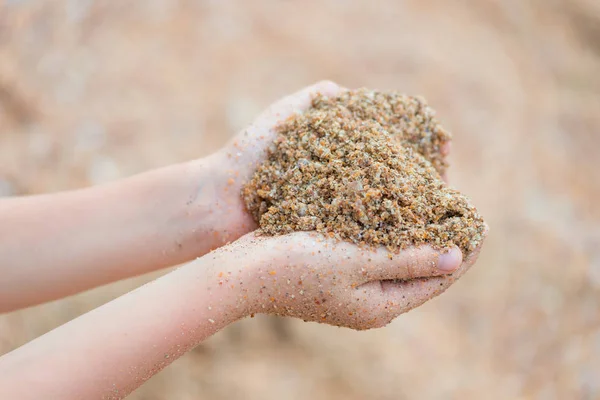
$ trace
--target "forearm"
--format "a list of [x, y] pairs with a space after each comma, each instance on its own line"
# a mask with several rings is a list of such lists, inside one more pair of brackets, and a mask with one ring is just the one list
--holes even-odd
[[62, 297], [106, 283], [184, 262], [204, 253], [241, 233], [228, 233], [228, 216], [231, 212], [224, 201], [218, 167], [212, 160], [207, 159], [156, 170], [106, 185], [56, 194], [0, 200], [0, 313]]
[[66, 324], [0, 358], [0, 398], [36, 399], [43, 398], [77, 399], [82, 398], [121, 398], [204, 339], [228, 324], [246, 315], [244, 295], [240, 287], [221, 284], [223, 271], [238, 269], [239, 257], [228, 254], [214, 256], [210, 254], [189, 264]]
[[[288, 235], [268, 237], [249, 234], [83, 316], [0, 358], [0, 398], [16, 398], [23, 399], [44, 397], [67, 399], [90, 398], [121, 398], [201, 341], [225, 326], [251, 313], [271, 313], [359, 329], [365, 329], [384, 326], [401, 313], [409, 310], [441, 292], [453, 282], [454, 278], [443, 276], [459, 268], [463, 257], [457, 248], [442, 254], [425, 246], [394, 254], [383, 248], [374, 250], [304, 232]], [[477, 251], [471, 255], [457, 272], [457, 277], [471, 266], [477, 256]]]

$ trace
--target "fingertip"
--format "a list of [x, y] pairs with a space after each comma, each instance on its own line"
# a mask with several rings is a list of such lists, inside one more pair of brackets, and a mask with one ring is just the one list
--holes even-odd
[[324, 95], [333, 95], [337, 94], [341, 91], [341, 87], [336, 83], [330, 80], [322, 80], [315, 84], [313, 87], [315, 91]]
[[437, 264], [437, 269], [445, 273], [450, 273], [454, 271], [459, 268], [462, 263], [463, 256], [461, 251], [458, 247], [453, 247], [448, 251], [444, 253], [440, 254]]
[[336, 96], [344, 90], [333, 81], [323, 80], [306, 87], [298, 91], [279, 100], [273, 104], [255, 120], [255, 125], [260, 126], [270, 127], [278, 121], [281, 121], [296, 113], [301, 113], [310, 107], [315, 96], [319, 94], [327, 96]]
[[302, 112], [308, 108], [309, 108], [314, 97], [320, 94], [327, 96], [333, 96], [338, 94], [341, 90], [340, 86], [335, 83], [335, 82], [327, 80], [323, 80], [304, 88], [291, 95], [287, 96], [276, 103], [272, 106], [273, 109], [271, 113], [282, 117], [286, 117], [295, 113]]
[[443, 156], [447, 156], [450, 152], [452, 147], [452, 142], [450, 141], [448, 141], [442, 145], [440, 149], [440, 152]]
[[447, 185], [449, 181], [448, 179], [448, 175], [447, 171], [444, 171], [441, 175], [442, 180], [443, 180]]

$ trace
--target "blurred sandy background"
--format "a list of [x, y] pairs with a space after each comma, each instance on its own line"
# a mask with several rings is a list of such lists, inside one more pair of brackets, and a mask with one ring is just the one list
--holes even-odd
[[[228, 327], [146, 383], [131, 399], [533, 399], [600, 399], [600, 3], [596, 0], [368, 1], [28, 1], [0, 1], [0, 196], [40, 193], [96, 184], [211, 153], [276, 98], [325, 77], [347, 86], [392, 89], [425, 96], [455, 136], [450, 181], [475, 201], [492, 230], [477, 266], [444, 295], [403, 316], [383, 330], [359, 332], [296, 321], [256, 317]], [[68, 299], [0, 317], [0, 355], [158, 275], [154, 274], [105, 287]]]

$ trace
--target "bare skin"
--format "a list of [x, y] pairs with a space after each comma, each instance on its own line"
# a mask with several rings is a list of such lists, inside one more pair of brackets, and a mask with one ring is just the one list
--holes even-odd
[[[344, 243], [338, 243], [307, 233], [258, 239], [251, 233], [179, 269], [70, 322], [0, 358], [0, 398], [33, 399], [42, 397], [67, 399], [92, 398], [123, 398], [146, 380], [203, 340], [229, 324], [253, 313], [267, 313], [289, 316], [357, 329], [366, 329], [384, 326], [400, 314], [420, 304], [445, 289], [453, 281], [442, 275], [451, 271], [439, 269], [439, 254], [427, 248], [406, 251], [392, 256], [385, 250], [372, 251]], [[452, 268], [461, 265], [460, 251], [450, 253], [444, 268]], [[464, 271], [475, 261], [475, 255], [460, 266]], [[423, 281], [410, 279], [425, 276]], [[392, 279], [406, 280], [395, 284]]]
[[264, 151], [275, 135], [275, 123], [307, 108], [313, 96], [319, 92], [333, 95], [342, 89], [330, 82], [319, 82], [275, 103], [221, 150], [205, 158], [160, 169], [105, 185], [67, 192], [18, 198], [0, 199], [0, 300], [0, 312], [6, 312], [71, 295], [103, 284], [186, 262], [256, 229], [256, 224], [246, 211], [240, 196], [241, 187], [263, 157]]
[[391, 254], [384, 250], [362, 249], [347, 243], [337, 243], [308, 232], [275, 237], [257, 237], [251, 232], [255, 226], [239, 198], [240, 187], [260, 160], [277, 121], [307, 107], [316, 92], [333, 94], [342, 89], [326, 81], [303, 90], [275, 104], [221, 151], [205, 159], [162, 169], [108, 185], [66, 193], [0, 201], [0, 276], [0, 311], [8, 311], [72, 294], [95, 286], [197, 258], [179, 269], [104, 305], [0, 357], [0, 398], [38, 399], [122, 398], [195, 345], [229, 324], [254, 313], [270, 313], [364, 330], [384, 326], [398, 315], [439, 294], [476, 261], [478, 249], [464, 261], [458, 248], [443, 254], [426, 247]]

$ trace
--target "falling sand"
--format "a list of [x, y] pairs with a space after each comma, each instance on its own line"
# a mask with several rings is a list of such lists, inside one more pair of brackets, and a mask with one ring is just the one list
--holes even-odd
[[466, 197], [446, 185], [441, 177], [447, 166], [441, 150], [452, 138], [435, 120], [433, 110], [421, 99], [393, 93], [362, 90], [346, 92], [337, 97], [316, 96], [309, 111], [288, 118], [278, 126], [276, 139], [269, 149], [265, 159], [241, 192], [247, 208], [258, 222], [260, 235], [278, 235], [298, 231], [316, 231], [335, 238], [367, 246], [384, 246], [393, 251], [426, 244], [441, 250], [457, 245], [467, 255], [473, 251], [483, 238], [486, 227], [484, 221]]

